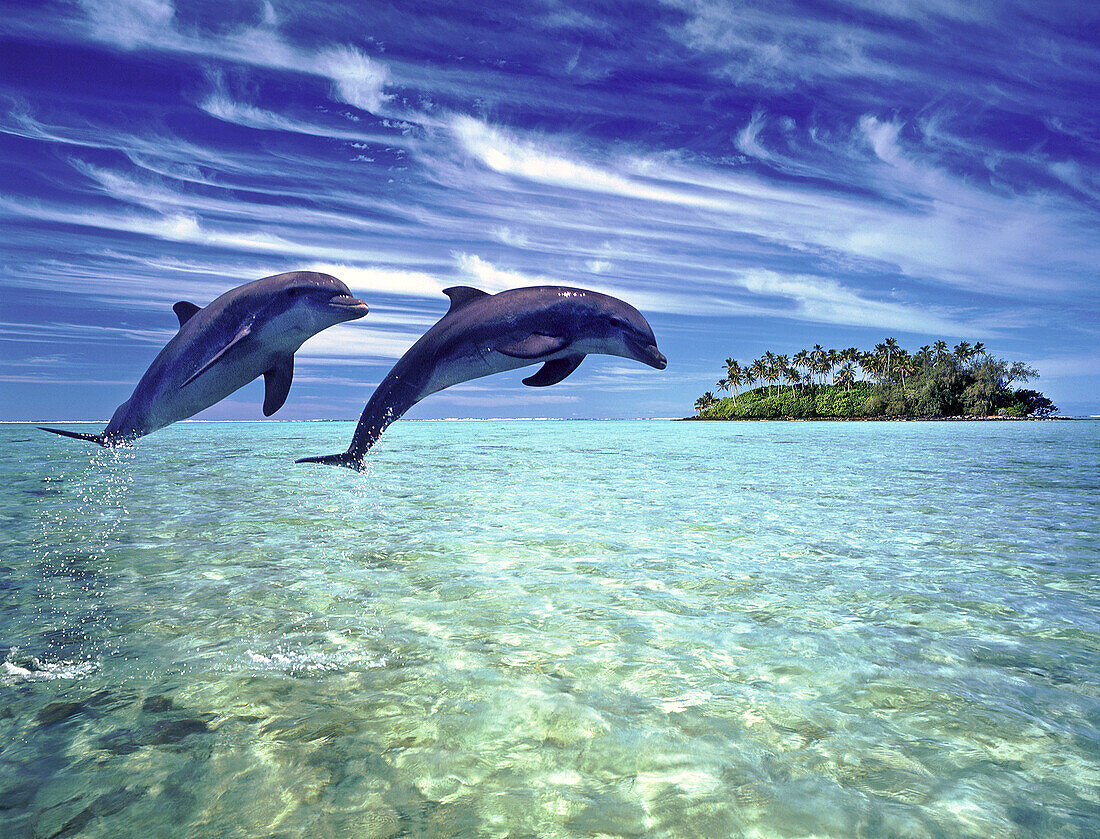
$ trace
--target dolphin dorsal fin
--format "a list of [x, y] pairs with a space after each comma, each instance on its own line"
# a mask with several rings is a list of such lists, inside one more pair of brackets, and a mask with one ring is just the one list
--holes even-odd
[[457, 286], [444, 289], [443, 293], [448, 296], [451, 302], [448, 314], [453, 312], [467, 305], [473, 301], [490, 295], [488, 293], [472, 287], [466, 286]]
[[202, 308], [195, 304], [187, 301], [179, 301], [173, 305], [173, 310], [179, 321], [179, 325], [181, 328]]

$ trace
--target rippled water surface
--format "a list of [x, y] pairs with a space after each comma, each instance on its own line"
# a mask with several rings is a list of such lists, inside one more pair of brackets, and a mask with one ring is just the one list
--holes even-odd
[[1100, 423], [731, 423], [513, 422], [397, 422], [372, 454], [368, 474], [291, 463], [295, 457], [343, 449], [352, 424], [180, 424], [116, 453], [11, 424], [0, 431], [0, 836], [561, 837], [1082, 837], [1095, 835], [1100, 821]]

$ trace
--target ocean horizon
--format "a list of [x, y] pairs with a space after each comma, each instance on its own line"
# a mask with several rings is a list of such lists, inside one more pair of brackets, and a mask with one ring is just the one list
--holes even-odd
[[179, 423], [117, 450], [0, 423], [0, 627], [0, 836], [431, 836], [1088, 837], [1100, 819], [1100, 426], [1092, 422], [753, 422], [425, 420], [394, 423], [369, 454], [365, 473], [292, 461], [345, 448], [355, 425], [346, 421], [199, 421]]

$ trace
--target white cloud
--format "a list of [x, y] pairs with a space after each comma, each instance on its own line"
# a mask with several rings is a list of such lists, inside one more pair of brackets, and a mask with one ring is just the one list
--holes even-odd
[[357, 293], [366, 293], [373, 292], [398, 295], [434, 298], [442, 294], [443, 285], [437, 278], [424, 272], [376, 267], [358, 267], [345, 264], [327, 263], [313, 263], [306, 269], [326, 273], [339, 278]]
[[248, 252], [355, 262], [369, 255], [365, 252], [294, 241], [278, 236], [260, 232], [233, 232], [226, 230], [212, 230], [203, 226], [198, 217], [183, 213], [175, 213], [160, 215], [143, 215], [51, 207], [43, 204], [17, 200], [0, 194], [0, 210], [13, 215], [57, 223], [130, 233], [176, 242], [184, 242]]
[[340, 230], [350, 233], [360, 233], [365, 230], [392, 232], [394, 225], [366, 220], [354, 213], [338, 213], [291, 205], [285, 202], [274, 203], [242, 200], [233, 196], [232, 191], [224, 190], [225, 198], [210, 197], [198, 191], [173, 189], [159, 179], [145, 177], [139, 178], [74, 159], [69, 162], [76, 170], [98, 184], [104, 193], [118, 200], [157, 211], [163, 215], [201, 213], [231, 220], [234, 224], [244, 223], [261, 225], [265, 231], [277, 227], [300, 229], [311, 226], [329, 231]]
[[345, 363], [371, 363], [396, 359], [405, 353], [420, 336], [420, 332], [404, 332], [384, 331], [371, 327], [369, 314], [360, 325], [342, 324], [319, 333], [308, 339], [295, 355], [296, 359], [309, 360], [325, 359], [341, 361]]
[[99, 39], [112, 42], [130, 50], [144, 46], [158, 38], [161, 33], [171, 29], [175, 14], [174, 6], [170, 0], [82, 0], [83, 7], [93, 34]]
[[315, 56], [316, 68], [333, 80], [338, 98], [362, 110], [378, 114], [390, 97], [383, 92], [388, 80], [388, 71], [386, 67], [351, 47], [343, 46], [326, 49]]
[[508, 289], [542, 285], [552, 285], [557, 284], [552, 279], [538, 275], [528, 275], [518, 272], [501, 269], [477, 255], [457, 251], [454, 256], [458, 269], [476, 282], [481, 290], [495, 293]]
[[202, 100], [199, 104], [200, 109], [222, 121], [262, 130], [280, 131], [301, 134], [313, 137], [327, 137], [351, 142], [366, 143], [372, 147], [387, 146], [404, 146], [410, 142], [404, 134], [365, 133], [347, 130], [317, 123], [296, 120], [277, 113], [233, 100], [223, 93], [215, 93]]
[[[819, 141], [826, 153], [811, 181], [776, 184], [734, 169], [683, 163], [671, 155], [620, 159], [621, 172], [573, 158], [544, 139], [522, 138], [464, 116], [451, 121], [453, 133], [463, 150], [489, 169], [517, 178], [582, 192], [595, 191], [621, 200], [621, 206], [605, 202], [599, 217], [621, 213], [636, 226], [632, 234], [642, 241], [657, 236], [666, 241], [685, 235], [697, 239], [707, 227], [747, 235], [795, 251], [827, 249], [836, 260], [857, 261], [881, 274], [894, 270], [926, 283], [951, 285], [978, 292], [1028, 295], [1071, 286], [1100, 256], [1100, 250], [1085, 218], [1069, 206], [1041, 193], [1010, 194], [964, 180], [924, 159], [902, 144], [902, 124], [865, 114], [855, 127], [861, 143]], [[526, 200], [524, 188], [503, 183], [481, 187], [482, 192], [517, 197], [505, 211], [514, 215]], [[582, 224], [570, 217], [547, 217], [545, 211], [531, 216], [545, 227], [578, 228]], [[862, 184], [871, 195], [850, 193], [848, 184]], [[1062, 264], [1051, 263], [1050, 254], [1062, 254]], [[592, 233], [600, 230], [588, 221], [583, 228]]]
[[124, 340], [145, 344], [165, 344], [179, 329], [146, 330], [100, 325], [50, 322], [30, 324], [26, 323], [0, 322], [0, 340], [15, 341], [21, 344], [44, 343], [53, 346], [59, 341], [102, 342], [114, 343]]
[[[1065, 378], [1090, 377], [1096, 375], [1097, 361], [1100, 353], [1088, 355], [1062, 356], [1057, 355], [1048, 357], [1028, 360], [1028, 364], [1038, 370], [1042, 379], [1058, 379]], [[1036, 387], [1034, 379], [1032, 384], [1025, 386]]]
[[781, 4], [753, 4], [731, 3], [726, 0], [662, 0], [685, 13], [683, 21], [668, 28], [671, 35], [694, 50], [714, 55], [725, 61], [724, 73], [739, 83], [765, 85], [779, 89], [793, 87], [802, 82], [823, 79], [862, 77], [893, 79], [903, 75], [903, 67], [879, 57], [887, 54], [901, 42], [896, 36], [869, 28], [861, 28], [839, 17], [794, 13]]
[[151, 49], [185, 53], [237, 63], [320, 76], [331, 80], [334, 99], [377, 115], [390, 97], [383, 90], [389, 79], [388, 67], [350, 46], [334, 46], [314, 51], [297, 47], [287, 42], [275, 27], [275, 15], [269, 3], [264, 5], [262, 22], [217, 35], [202, 35], [181, 30], [176, 24], [174, 6], [167, 0], [80, 0], [90, 34], [97, 39], [127, 49]]
[[747, 155], [761, 159], [767, 159], [771, 156], [759, 143], [757, 139], [765, 124], [765, 118], [762, 110], [755, 110], [749, 124], [736, 135], [735, 142], [737, 148]]
[[[585, 282], [583, 287], [623, 299], [643, 312], [663, 312], [693, 315], [704, 313], [711, 315], [729, 314], [734, 312], [747, 313], [745, 307], [729, 299], [712, 289], [687, 288], [681, 293], [646, 290], [642, 287], [625, 284], [621, 287], [604, 284]], [[546, 285], [563, 285], [562, 279], [535, 274], [528, 274], [500, 268], [479, 256], [462, 252], [455, 252], [454, 256], [458, 269], [467, 275], [480, 289], [494, 293], [513, 288]]]
[[601, 192], [654, 201], [663, 201], [721, 209], [724, 204], [706, 197], [653, 185], [598, 167], [579, 162], [531, 141], [522, 141], [470, 117], [458, 116], [451, 120], [451, 130], [464, 150], [493, 171], [534, 181], [576, 189]]
[[524, 233], [513, 230], [506, 226], [502, 226], [493, 229], [493, 236], [502, 243], [518, 249], [528, 248], [529, 244], [529, 239]]
[[775, 313], [806, 321], [865, 327], [870, 327], [949, 336], [972, 336], [975, 326], [957, 323], [949, 317], [930, 311], [928, 306], [917, 307], [870, 299], [848, 289], [835, 279], [803, 275], [788, 275], [770, 271], [756, 270], [741, 273], [736, 279], [737, 283], [751, 292], [768, 297], [781, 297], [794, 304], [795, 311], [783, 313], [779, 310]]

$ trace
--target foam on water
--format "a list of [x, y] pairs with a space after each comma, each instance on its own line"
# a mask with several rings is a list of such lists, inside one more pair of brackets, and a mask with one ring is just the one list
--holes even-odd
[[18, 656], [17, 651], [12, 650], [9, 655], [0, 665], [0, 684], [14, 684], [24, 680], [80, 679], [93, 673], [98, 667], [98, 662], [61, 661], [53, 662], [44, 662], [33, 656], [27, 658]]
[[1100, 425], [1094, 423], [938, 424], [693, 424], [658, 422], [419, 422], [395, 424], [371, 454], [368, 473], [292, 464], [295, 457], [345, 446], [350, 424], [180, 424], [113, 453], [40, 434], [0, 466], [0, 643], [11, 650], [0, 664], [0, 836], [80, 835], [481, 836], [1090, 836], [1100, 814], [1100, 527]]

